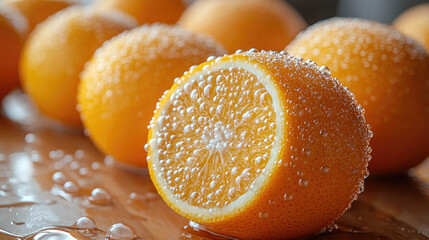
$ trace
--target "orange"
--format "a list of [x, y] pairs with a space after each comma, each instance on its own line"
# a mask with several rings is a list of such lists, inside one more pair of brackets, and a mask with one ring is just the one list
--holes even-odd
[[177, 21], [184, 10], [185, 9], [185, 5], [183, 0], [118, 0], [95, 0], [94, 7], [101, 9], [115, 9], [123, 11], [135, 17], [140, 24], [160, 22], [163, 23], [173, 24]]
[[78, 97], [82, 118], [84, 125], [90, 133], [90, 137], [103, 152], [112, 156], [118, 161], [139, 167], [146, 167], [146, 153], [143, 146], [147, 141], [147, 127], [155, 109], [155, 104], [165, 90], [169, 89], [173, 83], [174, 78], [178, 77], [192, 65], [201, 63], [211, 55], [221, 55], [226, 52], [221, 46], [210, 38], [189, 32], [177, 27], [157, 24], [153, 25], [146, 25], [128, 32], [124, 33], [108, 42], [96, 53], [83, 72]]
[[133, 19], [119, 12], [97, 12], [89, 8], [79, 7], [72, 7], [58, 13], [41, 24], [30, 35], [24, 47], [20, 67], [23, 87], [40, 110], [49, 117], [68, 125], [80, 126], [81, 122], [76, 108], [77, 102], [76, 98], [80, 72], [83, 70], [85, 62], [89, 60], [97, 48], [101, 46], [103, 42], [124, 31], [137, 25]]
[[183, 14], [179, 21], [179, 25], [186, 29], [200, 33], [211, 35], [226, 47], [228, 51], [233, 52], [239, 49], [247, 50], [254, 48], [268, 50], [281, 50], [302, 30], [306, 27], [306, 23], [298, 13], [284, 1], [278, 0], [202, 0], [194, 3]]
[[343, 19], [339, 18], [322, 22], [311, 27], [300, 35], [286, 48], [290, 53], [329, 67], [333, 76], [337, 78], [356, 95], [356, 99], [364, 107], [367, 119], [374, 133], [374, 137], [371, 142], [373, 160], [369, 163], [370, 172], [378, 174], [399, 172], [404, 171], [418, 164], [429, 155], [429, 86], [428, 82], [429, 70], [429, 57], [424, 48], [419, 44], [390, 27], [376, 22], [358, 19]]
[[36, 26], [38, 24], [46, 19], [50, 16], [59, 11], [67, 7], [77, 3], [77, 0], [6, 0], [5, 2], [18, 9], [25, 15], [29, 23], [29, 31], [31, 32]]
[[310, 62], [306, 63], [289, 55], [280, 53], [251, 51], [240, 54], [230, 55], [204, 63], [184, 74], [161, 99], [154, 115], [149, 133], [148, 154], [148, 167], [152, 181], [165, 202], [176, 212], [214, 232], [243, 239], [283, 239], [304, 236], [321, 230], [343, 214], [360, 191], [367, 172], [370, 133], [361, 110], [350, 92], [321, 68]]
[[11, 90], [19, 85], [18, 67], [18, 63], [21, 50], [27, 30], [27, 21], [16, 9], [2, 5], [0, 5], [0, 100]]
[[406, 35], [410, 36], [424, 45], [427, 51], [429, 51], [429, 3], [425, 3], [413, 7], [409, 9], [400, 15], [393, 23], [394, 27]]

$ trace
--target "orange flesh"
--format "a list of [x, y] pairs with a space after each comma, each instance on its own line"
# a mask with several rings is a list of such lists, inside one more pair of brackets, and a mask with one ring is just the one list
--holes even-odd
[[175, 197], [193, 206], [209, 209], [214, 208], [220, 208], [235, 200], [249, 190], [250, 186], [262, 172], [270, 157], [270, 151], [273, 146], [276, 126], [275, 121], [275, 115], [271, 97], [255, 75], [240, 68], [231, 68], [212, 72], [208, 75], [200, 75], [198, 80], [194, 79], [187, 83], [170, 97], [170, 104], [162, 113], [158, 119], [159, 127], [157, 134], [158, 156], [161, 172], [164, 176], [166, 186], [171, 190]]

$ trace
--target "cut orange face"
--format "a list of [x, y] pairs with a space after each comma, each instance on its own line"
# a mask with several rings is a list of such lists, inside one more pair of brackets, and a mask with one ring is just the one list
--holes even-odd
[[362, 111], [349, 91], [329, 75], [324, 67], [320, 69], [312, 62], [305, 63], [301, 60], [283, 53], [249, 51], [211, 60], [185, 73], [161, 99], [154, 114], [149, 133], [148, 154], [148, 165], [151, 177], [159, 193], [170, 207], [188, 219], [205, 225], [210, 231], [246, 239], [278, 239], [298, 237], [319, 231], [341, 216], [361, 190], [366, 175], [370, 149], [368, 145], [370, 136]]

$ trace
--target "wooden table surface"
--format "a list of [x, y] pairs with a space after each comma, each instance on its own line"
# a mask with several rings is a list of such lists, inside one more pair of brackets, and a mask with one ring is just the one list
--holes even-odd
[[[41, 117], [28, 102], [26, 96], [19, 92], [15, 92], [3, 101], [3, 117], [0, 117], [0, 239], [30, 239], [41, 240], [86, 239], [153, 239], [226, 239], [196, 228], [197, 224], [191, 223], [175, 213], [162, 201], [152, 184], [146, 170], [134, 170], [117, 164], [111, 158], [103, 156], [80, 130], [63, 128]], [[377, 178], [371, 177], [366, 180], [365, 191], [353, 205], [351, 209], [324, 233], [309, 237], [313, 239], [429, 239], [429, 159], [405, 175]], [[89, 218], [80, 218], [85, 216], [89, 217], [96, 223], [96, 229]], [[111, 229], [117, 222], [125, 225], [117, 225]], [[75, 223], [79, 219], [80, 225]]]

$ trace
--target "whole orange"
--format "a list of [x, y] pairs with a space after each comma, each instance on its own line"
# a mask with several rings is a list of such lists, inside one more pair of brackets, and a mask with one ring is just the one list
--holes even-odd
[[19, 58], [26, 33], [27, 35], [28, 26], [25, 17], [17, 10], [11, 7], [8, 7], [4, 5], [0, 5], [0, 100], [11, 90], [19, 85], [18, 66]]
[[338, 18], [321, 22], [311, 27], [299, 35], [287, 48], [290, 53], [329, 67], [333, 76], [337, 78], [355, 94], [357, 100], [364, 108], [368, 123], [371, 125], [374, 135], [371, 143], [373, 159], [370, 163], [370, 173], [392, 173], [404, 171], [415, 166], [426, 158], [429, 154], [429, 86], [428, 82], [429, 70], [429, 55], [421, 45], [389, 26], [368, 20], [356, 19]]
[[99, 9], [114, 9], [123, 11], [135, 17], [140, 24], [153, 23], [159, 22], [162, 23], [175, 24], [186, 7], [183, 0], [118, 0], [95, 0], [94, 6]]
[[407, 10], [398, 17], [393, 23], [394, 27], [403, 33], [413, 38], [421, 43], [425, 46], [427, 51], [429, 51], [429, 3], [424, 3], [413, 7]]
[[92, 56], [95, 51], [107, 40], [127, 29], [131, 29], [137, 25], [133, 19], [122, 13], [115, 11], [101, 12], [88, 8], [78, 6], [67, 9], [58, 13], [39, 25], [29, 37], [24, 47], [21, 59], [20, 70], [24, 89], [28, 94], [42, 113], [49, 117], [68, 125], [81, 126], [81, 121], [76, 108], [77, 102], [76, 98], [78, 85], [80, 80], [79, 75], [85, 64]]
[[184, 12], [178, 23], [178, 24], [186, 29], [196, 32], [211, 35], [226, 47], [228, 51], [233, 52], [239, 49], [247, 50], [253, 48], [268, 50], [283, 50], [286, 45], [302, 30], [306, 27], [306, 23], [298, 13], [284, 1], [278, 0], [202, 0], [194, 3]]
[[79, 88], [78, 100], [80, 105], [81, 115], [85, 128], [89, 131], [90, 137], [103, 152], [112, 156], [119, 161], [139, 167], [146, 167], [146, 153], [143, 148], [147, 140], [147, 127], [152, 116], [157, 101], [164, 91], [172, 85], [175, 78], [179, 76], [192, 65], [200, 63], [212, 55], [221, 55], [225, 53], [223, 47], [209, 37], [189, 32], [178, 27], [163, 25], [146, 25], [117, 36], [100, 48], [85, 68]]
[[367, 171], [370, 133], [361, 110], [350, 92], [321, 68], [310, 62], [305, 62], [286, 54], [250, 51], [218, 58], [204, 63], [184, 74], [160, 100], [151, 124], [148, 146], [148, 167], [152, 181], [165, 202], [176, 212], [193, 221], [201, 224], [210, 231], [242, 239], [291, 239], [319, 232], [343, 214], [361, 190]]

